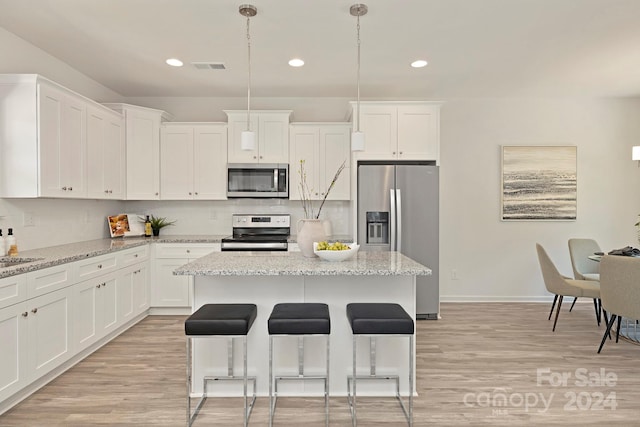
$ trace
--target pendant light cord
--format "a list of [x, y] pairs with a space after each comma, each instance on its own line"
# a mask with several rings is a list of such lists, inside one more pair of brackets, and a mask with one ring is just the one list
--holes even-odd
[[357, 17], [357, 124], [356, 128], [357, 132], [360, 132], [360, 61], [360, 14]]
[[251, 49], [250, 26], [250, 18], [251, 17], [247, 16], [247, 26], [246, 24], [247, 29], [248, 63], [248, 67], [247, 100], [247, 131], [251, 131], [250, 118], [250, 103], [251, 81]]

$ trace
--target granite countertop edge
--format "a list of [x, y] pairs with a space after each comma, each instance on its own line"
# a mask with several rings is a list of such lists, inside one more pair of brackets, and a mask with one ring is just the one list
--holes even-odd
[[141, 236], [109, 239], [99, 239], [65, 244], [29, 250], [21, 251], [17, 257], [0, 257], [0, 260], [34, 260], [28, 262], [0, 269], [0, 279], [85, 259], [154, 243], [220, 243], [224, 236], [216, 235], [169, 235], [163, 236], [146, 238]]

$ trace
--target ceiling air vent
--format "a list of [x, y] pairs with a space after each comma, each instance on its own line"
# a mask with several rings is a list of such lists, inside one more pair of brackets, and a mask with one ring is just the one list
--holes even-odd
[[197, 69], [208, 70], [222, 70], [226, 69], [224, 63], [218, 62], [192, 62], [192, 66], [193, 64]]

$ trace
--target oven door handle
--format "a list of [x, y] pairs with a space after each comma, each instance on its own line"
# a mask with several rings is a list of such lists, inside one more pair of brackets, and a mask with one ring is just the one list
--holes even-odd
[[274, 175], [273, 182], [274, 184], [273, 191], [277, 192], [278, 190], [278, 172], [279, 172], [278, 168], [275, 168], [274, 171]]
[[287, 250], [288, 246], [287, 242], [264, 242], [259, 244], [248, 242], [223, 242], [221, 246], [221, 250], [245, 250], [249, 251], [254, 250]]

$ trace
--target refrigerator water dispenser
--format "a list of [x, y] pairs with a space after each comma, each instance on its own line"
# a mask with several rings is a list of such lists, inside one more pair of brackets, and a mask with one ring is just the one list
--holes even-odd
[[367, 236], [366, 244], [389, 244], [389, 212], [373, 211], [375, 212], [366, 212]]

